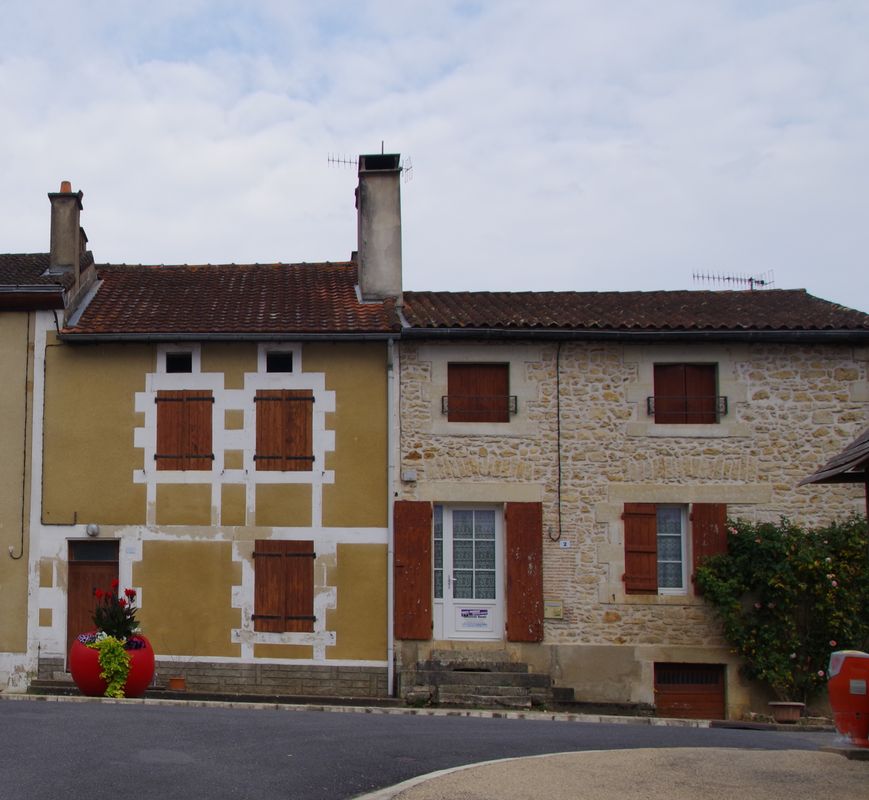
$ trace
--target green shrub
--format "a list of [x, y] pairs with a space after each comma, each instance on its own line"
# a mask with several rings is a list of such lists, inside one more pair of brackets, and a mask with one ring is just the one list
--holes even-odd
[[728, 553], [708, 559], [696, 572], [695, 583], [721, 620], [725, 637], [742, 660], [744, 675], [768, 684], [780, 699], [806, 702], [827, 682], [826, 669], [831, 651], [843, 649], [866, 649], [869, 644], [869, 555], [867, 551], [867, 526], [865, 517], [854, 515], [844, 521], [809, 531], [783, 518], [777, 523], [752, 523], [742, 520], [728, 522]]
[[100, 677], [107, 682], [107, 687], [104, 693], [105, 697], [124, 698], [124, 687], [130, 670], [130, 657], [124, 646], [124, 642], [112, 636], [106, 636], [97, 640], [90, 646], [98, 650], [98, 658], [101, 669]]

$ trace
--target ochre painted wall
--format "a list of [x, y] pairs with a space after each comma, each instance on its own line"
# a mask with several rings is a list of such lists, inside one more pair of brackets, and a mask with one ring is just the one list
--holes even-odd
[[211, 501], [212, 491], [210, 485], [200, 484], [165, 484], [156, 486], [156, 521], [158, 525], [193, 525], [202, 526], [211, 524]]
[[241, 343], [203, 343], [201, 350], [201, 373], [224, 372], [224, 389], [244, 389], [244, 372], [252, 373], [257, 371], [257, 345], [251, 341]]
[[336, 411], [326, 415], [326, 427], [335, 431], [335, 451], [326, 455], [326, 468], [335, 470], [335, 483], [323, 486], [323, 525], [333, 527], [367, 526], [384, 528], [387, 524], [387, 417], [386, 344], [380, 343], [338, 344], [314, 343], [305, 345], [303, 352], [304, 372], [325, 372], [326, 388], [336, 392]]
[[231, 643], [231, 629], [240, 627], [240, 610], [232, 607], [232, 586], [241, 584], [241, 564], [232, 561], [232, 544], [227, 542], [144, 541], [142, 561], [133, 565], [133, 583], [141, 588], [141, 610], [139, 616], [143, 632], [150, 640], [157, 656], [183, 655], [239, 657], [241, 646]]
[[[0, 471], [0, 652], [22, 652], [26, 649], [28, 537], [25, 529], [23, 555], [22, 548], [22, 526], [26, 525], [28, 516], [22, 499], [29, 486], [29, 482], [25, 486], [25, 454], [32, 438], [27, 427], [27, 409], [31, 403], [32, 382], [28, 381], [28, 342], [31, 338], [28, 313], [5, 312], [0, 315], [0, 390]], [[22, 554], [20, 559], [9, 558], [8, 547], [14, 548], [15, 556]]]
[[335, 659], [383, 660], [387, 657], [387, 549], [384, 545], [364, 544], [338, 544], [337, 549], [337, 563], [329, 572], [327, 582], [338, 587], [336, 609], [327, 611], [326, 629], [336, 631], [336, 645], [326, 649], [326, 658]]
[[256, 501], [255, 522], [256, 526], [281, 526], [306, 527], [312, 525], [312, 489], [310, 484], [261, 484], [256, 487], [255, 494]]
[[143, 468], [143, 451], [133, 446], [133, 428], [143, 424], [142, 415], [135, 412], [135, 393], [145, 391], [145, 373], [155, 369], [156, 359], [154, 347], [145, 345], [103, 344], [95, 346], [61, 344], [51, 334], [46, 351], [45, 375], [43, 521], [48, 524], [66, 524], [97, 521], [103, 524], [141, 524], [145, 522], [146, 505], [144, 485], [133, 483], [133, 470]]

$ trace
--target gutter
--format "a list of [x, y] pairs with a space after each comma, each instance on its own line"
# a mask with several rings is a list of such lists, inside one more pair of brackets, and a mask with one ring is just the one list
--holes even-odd
[[389, 339], [387, 345], [387, 508], [387, 657], [387, 689], [389, 696], [396, 696], [395, 678], [394, 605], [394, 522], [395, 472], [396, 468], [395, 449], [396, 444], [394, 432], [395, 396], [395, 364], [396, 352], [393, 339]]
[[58, 332], [58, 338], [71, 344], [78, 343], [86, 344], [112, 342], [169, 342], [192, 341], [275, 341], [279, 342], [294, 341], [390, 341], [396, 338], [397, 334], [380, 332], [372, 333], [233, 333], [195, 333], [191, 332], [167, 333], [117, 333], [95, 334], [75, 333], [67, 330]]
[[869, 330], [843, 330], [755, 331], [687, 330], [661, 331], [539, 329], [472, 328], [404, 328], [400, 337], [408, 339], [526, 339], [649, 342], [674, 341], [678, 342], [699, 340], [710, 341], [783, 342], [849, 343], [860, 344], [869, 343]]

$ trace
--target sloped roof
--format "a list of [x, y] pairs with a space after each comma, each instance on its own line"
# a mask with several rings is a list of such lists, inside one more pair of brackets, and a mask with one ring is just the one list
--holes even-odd
[[384, 334], [399, 331], [393, 300], [374, 303], [362, 303], [356, 293], [356, 266], [354, 262], [145, 266], [147, 265], [98, 265], [98, 289], [77, 320], [61, 332], [70, 339], [78, 337], [173, 337], [189, 335], [225, 336], [229, 337], [307, 334]]
[[792, 290], [714, 291], [542, 292], [404, 292], [403, 315], [411, 329], [532, 330], [655, 332], [745, 332], [848, 331], [869, 333], [869, 315], [810, 295], [804, 289]]
[[[67, 289], [74, 283], [74, 276], [71, 271], [60, 273], [48, 274], [50, 259], [50, 253], [22, 253], [18, 254], [0, 254], [0, 286], [24, 287], [57, 285]], [[85, 255], [82, 270], [93, 262], [93, 255], [89, 250]]]
[[869, 427], [860, 436], [813, 474], [800, 481], [799, 486], [811, 483], [861, 483], [866, 482], [869, 475]]

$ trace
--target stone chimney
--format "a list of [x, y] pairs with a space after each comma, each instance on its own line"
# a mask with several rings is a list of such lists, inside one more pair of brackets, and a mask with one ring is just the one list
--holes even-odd
[[399, 154], [359, 155], [358, 170], [359, 183], [356, 193], [356, 201], [358, 224], [358, 280], [363, 300], [381, 300], [387, 297], [400, 298], [402, 290], [400, 179], [401, 168]]
[[50, 256], [49, 270], [54, 273], [73, 272], [78, 284], [81, 259], [86, 239], [80, 225], [80, 213], [82, 209], [83, 192], [72, 193], [70, 181], [62, 181], [59, 192], [48, 194], [51, 205]]

